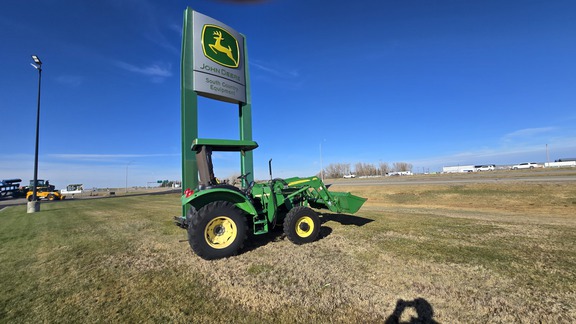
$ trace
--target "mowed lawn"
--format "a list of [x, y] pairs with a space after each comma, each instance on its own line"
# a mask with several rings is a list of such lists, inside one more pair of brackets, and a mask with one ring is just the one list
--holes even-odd
[[331, 190], [352, 192], [370, 199], [355, 216], [324, 213], [320, 240], [298, 247], [284, 238], [281, 230], [251, 240], [237, 257], [207, 262], [195, 256], [186, 241], [186, 232], [173, 225], [171, 217], [180, 213], [179, 195], [136, 196], [43, 203], [39, 214], [27, 214], [25, 205], [0, 210], [0, 322], [129, 322], [284, 323], [377, 323], [397, 319], [408, 322], [413, 318], [444, 323], [501, 322], [522, 322], [565, 323], [576, 322], [576, 185], [568, 184], [507, 182], [494, 184], [362, 186], [346, 187], [336, 184]]

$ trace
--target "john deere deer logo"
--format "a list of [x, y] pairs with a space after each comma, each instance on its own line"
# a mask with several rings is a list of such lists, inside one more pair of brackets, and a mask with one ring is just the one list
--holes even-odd
[[202, 33], [202, 48], [205, 56], [211, 60], [219, 64], [227, 67], [236, 68], [239, 66], [239, 50], [238, 41], [228, 32], [220, 27], [213, 25], [204, 25]]

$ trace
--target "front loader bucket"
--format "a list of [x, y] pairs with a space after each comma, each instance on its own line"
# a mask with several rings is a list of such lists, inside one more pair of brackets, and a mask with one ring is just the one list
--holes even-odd
[[330, 186], [325, 186], [322, 180], [314, 175], [314, 177], [304, 178], [299, 178], [297, 177], [285, 179], [288, 188], [296, 191], [289, 194], [288, 197], [303, 193], [306, 194], [310, 207], [315, 208], [322, 209], [324, 208], [337, 213], [345, 213], [352, 214], [358, 211], [367, 199], [353, 195], [348, 192], [333, 192], [326, 189]]
[[336, 205], [339, 206], [338, 212], [352, 214], [358, 211], [367, 199], [362, 197], [356, 196], [348, 192], [334, 192], [330, 191], [330, 194], [337, 203]]

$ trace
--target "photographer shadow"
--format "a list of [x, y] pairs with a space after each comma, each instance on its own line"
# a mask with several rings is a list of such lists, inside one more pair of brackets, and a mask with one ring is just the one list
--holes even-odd
[[[434, 314], [433, 309], [431, 305], [428, 301], [423, 298], [417, 298], [411, 301], [407, 301], [400, 299], [397, 301], [396, 306], [394, 310], [390, 316], [386, 319], [385, 324], [408, 324], [425, 323], [438, 324], [438, 322], [433, 319]], [[408, 309], [414, 309], [418, 317], [411, 316], [408, 321], [401, 321], [402, 314]]]

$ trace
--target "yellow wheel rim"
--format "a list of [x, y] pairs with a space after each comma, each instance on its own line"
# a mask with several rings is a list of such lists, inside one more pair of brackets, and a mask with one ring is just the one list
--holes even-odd
[[233, 243], [236, 238], [238, 233], [236, 224], [233, 220], [228, 217], [221, 216], [213, 219], [209, 222], [205, 228], [205, 238], [208, 245], [213, 248], [218, 249], [223, 249], [229, 246]]
[[313, 233], [314, 229], [314, 222], [311, 217], [306, 216], [302, 216], [304, 217], [299, 218], [296, 223], [295, 226], [296, 233], [299, 237], [304, 238], [308, 237]]

